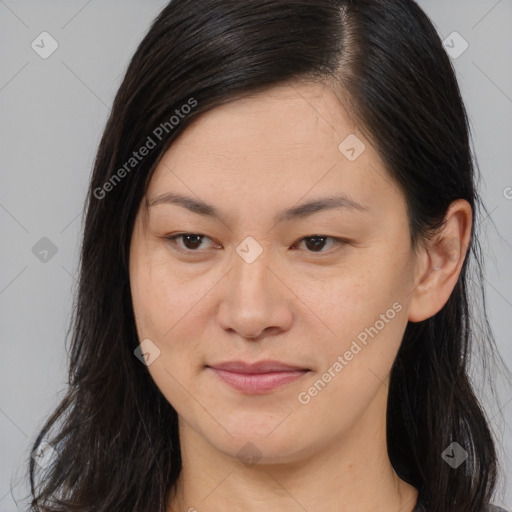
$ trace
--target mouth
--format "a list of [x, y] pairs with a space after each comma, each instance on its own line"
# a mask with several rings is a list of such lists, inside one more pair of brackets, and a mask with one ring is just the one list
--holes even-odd
[[224, 382], [233, 388], [245, 394], [262, 394], [270, 392], [283, 385], [291, 383], [299, 379], [311, 371], [309, 368], [293, 365], [286, 364], [276, 361], [263, 361], [256, 363], [246, 363], [242, 361], [231, 361], [222, 363], [206, 366], [210, 370]]

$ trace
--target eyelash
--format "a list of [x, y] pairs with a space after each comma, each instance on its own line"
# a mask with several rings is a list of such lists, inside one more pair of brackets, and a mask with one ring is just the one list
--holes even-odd
[[[179, 252], [188, 254], [199, 253], [203, 252], [199, 249], [194, 250], [183, 248], [177, 245], [177, 239], [190, 235], [201, 238], [200, 243], [202, 243], [205, 238], [208, 239], [210, 238], [205, 235], [197, 233], [180, 233], [172, 236], [164, 237], [173, 245], [173, 249]], [[314, 234], [301, 238], [298, 242], [314, 238], [320, 238], [333, 240], [335, 242], [339, 245], [343, 246], [349, 243], [348, 241], [340, 238], [318, 234]], [[306, 251], [310, 254], [315, 255], [319, 255], [330, 254], [330, 251], [321, 251], [317, 252], [313, 251]]]

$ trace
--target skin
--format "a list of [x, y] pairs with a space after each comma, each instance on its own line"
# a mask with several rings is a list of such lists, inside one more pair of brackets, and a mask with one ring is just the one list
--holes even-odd
[[[130, 249], [130, 281], [139, 340], [149, 339], [160, 352], [148, 367], [153, 380], [178, 413], [183, 469], [170, 510], [219, 512], [225, 510], [251, 512], [269, 511], [413, 511], [418, 491], [397, 476], [388, 460], [385, 429], [389, 374], [408, 321], [419, 322], [437, 313], [447, 301], [457, 281], [469, 241], [472, 218], [470, 204], [462, 200], [453, 202], [447, 214], [445, 227], [436, 238], [414, 250], [410, 244], [405, 199], [377, 154], [335, 94], [324, 85], [294, 82], [218, 107], [195, 120], [164, 155], [156, 170], [137, 215]], [[243, 394], [229, 386], [205, 366], [229, 360], [257, 361], [271, 359], [311, 369], [299, 379], [262, 395]], [[362, 348], [306, 405], [298, 400], [299, 393], [308, 391], [349, 350], [353, 341], [398, 302], [401, 308]], [[319, 211], [309, 216], [276, 223], [272, 218], [281, 210], [336, 193], [343, 193], [367, 208], [367, 212], [346, 208]], [[158, 197], [171, 191], [210, 203], [224, 214], [221, 220], [189, 211], [180, 205], [162, 202], [149, 206]], [[355, 161], [349, 160], [337, 147], [349, 134], [355, 134], [367, 147]], [[256, 240], [263, 252], [250, 264], [235, 250], [250, 235]], [[303, 238], [315, 235], [345, 239], [345, 245], [328, 238], [317, 248]], [[181, 233], [205, 234], [202, 241], [180, 238], [172, 242], [165, 237]], [[252, 453], [256, 464], [247, 463], [238, 451]]]

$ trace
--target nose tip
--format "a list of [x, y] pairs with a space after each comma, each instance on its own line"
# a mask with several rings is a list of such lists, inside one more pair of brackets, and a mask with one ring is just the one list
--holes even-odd
[[257, 333], [255, 334], [243, 334], [244, 338], [250, 341], [258, 341], [281, 330], [277, 327], [273, 326], [269, 326], [262, 329]]
[[231, 280], [225, 283], [223, 294], [220, 298], [217, 310], [217, 321], [221, 328], [227, 331], [235, 332], [241, 337], [249, 341], [258, 341], [286, 330], [290, 328], [293, 320], [293, 314], [287, 297], [281, 296], [275, 288], [277, 283], [271, 283], [268, 276], [260, 280], [254, 273], [251, 278], [246, 275], [240, 276], [233, 275]]

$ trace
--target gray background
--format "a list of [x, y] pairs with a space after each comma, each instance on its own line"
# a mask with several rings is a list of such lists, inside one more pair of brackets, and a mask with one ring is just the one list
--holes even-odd
[[[162, 0], [0, 1], [0, 110], [1, 114], [0, 141], [1, 182], [0, 199], [1, 254], [0, 267], [1, 348], [0, 367], [0, 512], [18, 511], [9, 489], [13, 484], [16, 499], [24, 495], [23, 465], [39, 425], [61, 397], [66, 379], [66, 355], [64, 342], [70, 316], [77, 267], [81, 225], [81, 212], [93, 159], [111, 104], [129, 60], [154, 17], [167, 2]], [[456, 30], [470, 45], [454, 62], [472, 125], [477, 156], [483, 176], [480, 190], [491, 216], [482, 221], [487, 265], [486, 288], [491, 323], [505, 363], [512, 368], [512, 271], [512, 173], [512, 0], [421, 0], [420, 4], [429, 14], [444, 41]], [[498, 403], [484, 402], [495, 421], [503, 414], [506, 422], [497, 425], [505, 474], [512, 475], [512, 390], [501, 384]], [[30, 45], [45, 30], [58, 42], [58, 48], [48, 59], [42, 59]], [[512, 507], [512, 476], [502, 480], [495, 503], [508, 508]], [[44, 262], [31, 250], [44, 236], [51, 240], [58, 251]], [[454, 50], [462, 48], [454, 38]]]

